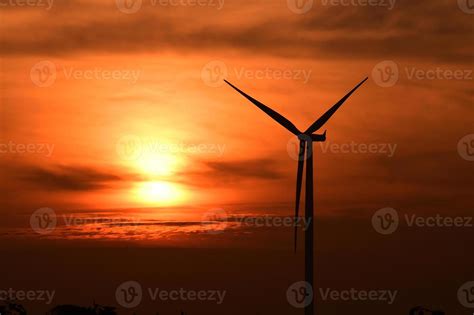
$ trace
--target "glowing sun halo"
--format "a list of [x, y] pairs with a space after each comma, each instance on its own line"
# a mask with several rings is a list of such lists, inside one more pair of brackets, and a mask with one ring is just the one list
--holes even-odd
[[132, 192], [133, 198], [136, 202], [157, 205], [173, 205], [184, 201], [185, 190], [182, 186], [174, 183], [172, 181], [178, 171], [184, 165], [184, 159], [174, 152], [164, 150], [159, 146], [150, 141], [144, 141], [139, 139], [134, 141], [132, 146], [128, 145], [119, 146], [119, 152], [125, 154], [131, 150], [131, 157], [127, 159], [127, 166], [132, 168], [139, 172], [143, 177], [143, 181], [135, 183]]
[[168, 176], [173, 175], [177, 167], [178, 161], [177, 157], [172, 155], [158, 154], [147, 154], [144, 155], [136, 161], [136, 167], [141, 170], [144, 174], [151, 175]]
[[138, 184], [135, 190], [135, 194], [138, 200], [145, 203], [150, 203], [164, 205], [174, 204], [180, 201], [183, 197], [183, 191], [175, 184], [163, 181], [149, 181], [147, 182], [143, 182]]

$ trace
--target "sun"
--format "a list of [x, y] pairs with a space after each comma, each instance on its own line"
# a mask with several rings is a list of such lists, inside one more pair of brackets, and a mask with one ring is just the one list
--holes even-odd
[[182, 189], [176, 184], [164, 181], [150, 181], [146, 182], [142, 182], [137, 184], [134, 190], [134, 195], [137, 200], [138, 201], [143, 203], [161, 205], [172, 205], [178, 203], [184, 199], [184, 190]]
[[136, 166], [139, 170], [145, 174], [153, 176], [169, 176], [174, 174], [179, 164], [178, 157], [170, 154], [156, 153], [147, 153], [140, 157], [136, 162]]
[[127, 141], [121, 141], [118, 146], [118, 151], [124, 159], [126, 167], [133, 169], [142, 180], [134, 183], [131, 192], [132, 199], [137, 203], [161, 206], [164, 205], [175, 205], [184, 202], [185, 196], [187, 192], [183, 185], [173, 182], [180, 175], [180, 170], [186, 166], [186, 159], [175, 150], [173, 150], [172, 142], [164, 140], [156, 141], [151, 138], [145, 137], [125, 137]]

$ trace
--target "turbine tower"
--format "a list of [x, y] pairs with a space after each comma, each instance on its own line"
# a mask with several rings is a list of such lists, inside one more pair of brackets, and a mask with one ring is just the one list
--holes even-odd
[[[297, 246], [297, 228], [296, 221], [299, 216], [299, 208], [302, 185], [304, 162], [306, 159], [305, 207], [305, 217], [308, 227], [305, 232], [305, 281], [313, 290], [314, 246], [314, 211], [313, 188], [313, 142], [324, 142], [326, 139], [326, 131], [322, 134], [313, 134], [317, 131], [329, 120], [340, 107], [368, 78], [367, 77], [357, 85], [312, 124], [306, 131], [302, 132], [292, 123], [287, 119], [278, 113], [247, 94], [226, 80], [224, 81], [277, 122], [293, 134], [299, 138], [299, 148], [297, 172], [296, 191], [294, 246], [295, 253]], [[311, 300], [305, 308], [305, 315], [314, 315], [314, 293]]]

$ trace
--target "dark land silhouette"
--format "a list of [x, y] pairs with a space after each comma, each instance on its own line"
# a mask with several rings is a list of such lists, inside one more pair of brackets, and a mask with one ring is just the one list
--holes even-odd
[[7, 302], [3, 304], [5, 305], [0, 305], [0, 314], [3, 315], [27, 315], [27, 311], [26, 310], [22, 305], [12, 302]]
[[[48, 315], [118, 315], [115, 307], [105, 306], [94, 303], [92, 307], [85, 307], [74, 305], [59, 305], [54, 307], [45, 314]], [[20, 304], [12, 302], [7, 302], [0, 306], [0, 315], [27, 315], [29, 314], [24, 307]], [[421, 306], [417, 306], [409, 310], [409, 315], [445, 315], [445, 312], [440, 310], [431, 310]], [[180, 310], [179, 315], [188, 315], [188, 313]], [[157, 312], [153, 315], [160, 315], [163, 313]]]
[[417, 306], [417, 307], [412, 308], [409, 313], [409, 315], [444, 315], [446, 314], [442, 311], [438, 310], [430, 310], [421, 306]]
[[116, 309], [115, 307], [103, 306], [94, 303], [92, 307], [84, 307], [72, 305], [60, 305], [53, 308], [47, 315], [117, 315]]

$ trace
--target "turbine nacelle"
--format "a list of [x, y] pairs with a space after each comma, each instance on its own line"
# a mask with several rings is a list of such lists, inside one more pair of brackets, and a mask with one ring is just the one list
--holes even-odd
[[305, 142], [324, 142], [326, 141], [326, 137], [327, 131], [323, 131], [325, 132], [322, 134], [306, 134], [304, 133], [300, 134], [297, 136], [300, 141]]
[[324, 142], [326, 141], [326, 137], [327, 131], [323, 131], [325, 132], [322, 134], [312, 134], [311, 137], [313, 142]]

